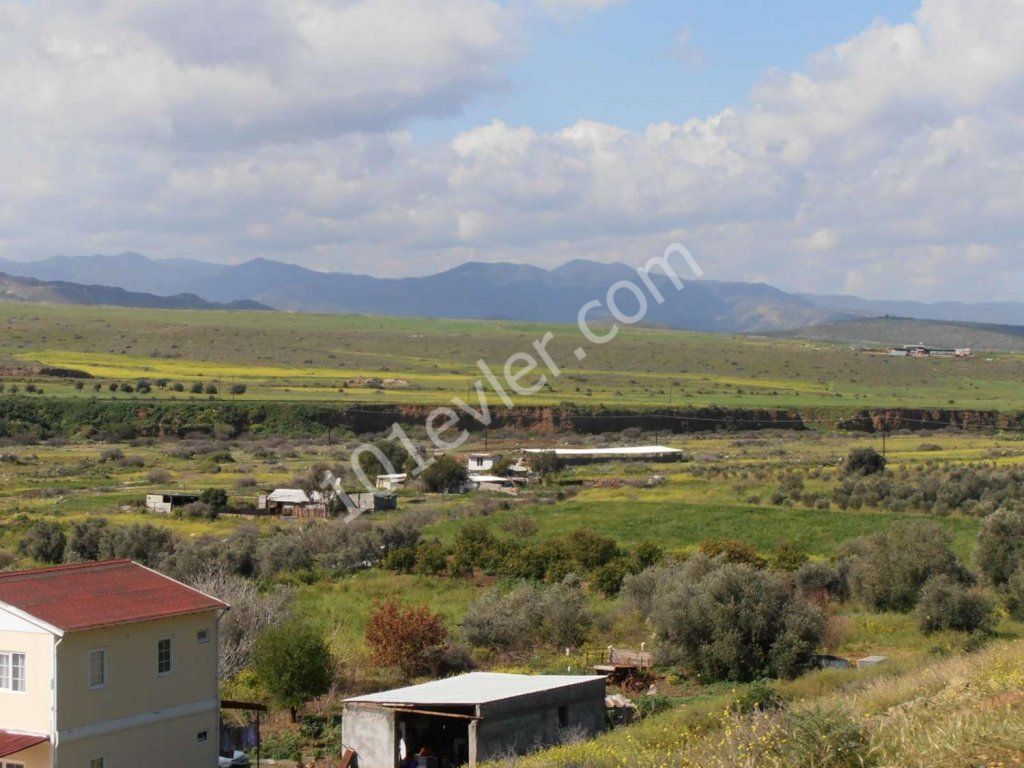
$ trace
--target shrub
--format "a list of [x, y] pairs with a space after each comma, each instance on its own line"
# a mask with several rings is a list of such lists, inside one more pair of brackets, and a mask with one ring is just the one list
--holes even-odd
[[738, 714], [749, 714], [755, 712], [766, 712], [781, 709], [784, 702], [768, 680], [758, 680], [747, 686], [731, 705], [731, 710]]
[[565, 462], [553, 451], [545, 451], [539, 453], [531, 454], [528, 460], [530, 468], [542, 477], [561, 471], [565, 466]]
[[849, 455], [843, 467], [844, 474], [858, 476], [866, 476], [883, 473], [887, 463], [886, 459], [873, 448], [866, 447], [854, 449]]
[[392, 440], [378, 440], [371, 444], [390, 462], [391, 467], [386, 466], [374, 452], [366, 451], [360, 453], [358, 461], [365, 474], [371, 481], [378, 475], [394, 472], [401, 473], [412, 460], [407, 450], [400, 442]]
[[791, 712], [784, 716], [786, 738], [782, 745], [782, 764], [790, 768], [865, 768], [877, 764], [877, 757], [872, 753], [869, 733], [866, 728], [841, 709], [815, 709]]
[[266, 628], [257, 642], [253, 655], [253, 667], [257, 678], [278, 705], [290, 709], [292, 722], [297, 721], [297, 709], [307, 701], [328, 692], [333, 678], [334, 661], [323, 638], [309, 625], [297, 622], [287, 622]]
[[67, 538], [62, 527], [56, 523], [48, 521], [37, 521], [31, 526], [22, 540], [20, 546], [21, 551], [37, 561], [54, 564], [64, 561]]
[[926, 521], [911, 521], [893, 525], [890, 530], [848, 542], [840, 550], [849, 569], [849, 581], [852, 596], [875, 610], [909, 611], [916, 605], [922, 588], [927, 581], [934, 576], [945, 575], [956, 581], [969, 582], [970, 576], [951, 548], [951, 535], [938, 524]]
[[792, 572], [798, 571], [809, 559], [807, 553], [791, 542], [780, 542], [769, 552], [768, 564], [773, 570]]
[[630, 566], [628, 562], [620, 558], [607, 563], [596, 570], [591, 579], [591, 586], [606, 597], [612, 597], [620, 593], [625, 577], [630, 573]]
[[239, 384], [235, 383], [230, 388], [230, 393], [233, 395], [244, 395], [247, 390], [247, 386], [244, 384]]
[[99, 559], [104, 540], [107, 534], [109, 526], [108, 522], [102, 518], [86, 518], [86, 520], [73, 522], [65, 553], [65, 558], [70, 561], [94, 561]]
[[979, 533], [976, 554], [978, 566], [992, 584], [999, 587], [1007, 583], [1013, 574], [1024, 560], [1024, 512], [1003, 510], [994, 513], [986, 518]]
[[839, 569], [827, 563], [821, 562], [808, 562], [799, 568], [794, 575], [794, 579], [797, 589], [803, 594], [808, 597], [821, 599], [826, 598], [840, 600], [845, 600], [848, 596], [848, 589], [846, 581]]
[[920, 629], [926, 634], [948, 630], [970, 632], [991, 630], [993, 623], [993, 606], [987, 598], [980, 590], [967, 587], [943, 575], [932, 577], [924, 586], [917, 609], [917, 616]]
[[189, 389], [192, 394], [203, 394], [203, 384], [200, 382], [194, 382]]
[[232, 608], [221, 617], [218, 627], [219, 653], [219, 676], [221, 680], [231, 679], [250, 664], [258, 637], [266, 628], [284, 622], [288, 616], [292, 593], [289, 589], [279, 586], [270, 591], [261, 592], [257, 584], [251, 580], [238, 577], [216, 568], [191, 581], [190, 585], [229, 604]]
[[221, 488], [205, 488], [200, 495], [200, 501], [215, 509], [221, 510], [227, 507], [228, 503], [228, 496], [226, 491]]
[[149, 567], [158, 567], [165, 557], [174, 550], [174, 540], [172, 534], [166, 529], [147, 524], [138, 525], [118, 526], [104, 528], [99, 536], [99, 546], [97, 559], [128, 558]]
[[487, 592], [469, 607], [463, 621], [463, 632], [467, 641], [474, 646], [502, 650], [526, 649], [538, 644], [558, 648], [577, 645], [583, 641], [592, 621], [586, 610], [586, 600], [578, 585], [571, 581], [549, 586], [523, 584], [506, 593], [496, 589]]
[[366, 640], [371, 649], [374, 662], [384, 667], [398, 669], [408, 678], [421, 674], [438, 672], [438, 662], [449, 639], [447, 630], [441, 617], [433, 613], [425, 606], [405, 606], [395, 601], [387, 601], [375, 607], [368, 618]]
[[758, 568], [763, 568], [767, 562], [759, 555], [753, 547], [745, 542], [729, 539], [709, 539], [701, 542], [699, 546], [700, 552], [709, 558], [719, 558], [728, 563], [746, 564]]
[[449, 457], [442, 457], [429, 466], [421, 475], [424, 485], [428, 491], [436, 493], [456, 493], [462, 490], [468, 478], [468, 471], [464, 465]]
[[825, 632], [825, 617], [790, 586], [788, 579], [781, 575], [756, 569], [747, 564], [723, 564], [697, 579], [685, 580], [668, 587], [656, 597], [652, 618], [663, 661], [682, 664], [707, 682], [726, 680], [747, 681], [770, 676], [791, 677], [808, 668]]
[[162, 469], [152, 469], [147, 476], [147, 482], [154, 484], [161, 484], [169, 482], [173, 477], [169, 471]]
[[203, 389], [203, 392], [208, 395], [218, 395], [218, 389], [216, 385], [212, 383], [207, 383]]
[[1001, 595], [1008, 611], [1012, 617], [1020, 621], [1024, 621], [1024, 560], [1021, 563], [1001, 590]]

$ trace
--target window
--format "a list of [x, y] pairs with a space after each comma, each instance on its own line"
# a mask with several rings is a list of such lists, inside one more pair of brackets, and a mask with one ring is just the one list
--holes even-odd
[[569, 710], [568, 706], [560, 706], [558, 709], [558, 714], [559, 728], [564, 729], [569, 728]]
[[204, 730], [197, 733], [196, 738], [197, 743], [205, 743], [208, 738], [208, 732]]
[[201, 644], [207, 643], [209, 640], [209, 630], [205, 629], [197, 631], [197, 642]]
[[0, 691], [26, 692], [26, 657], [24, 653], [0, 652]]
[[106, 686], [106, 649], [94, 649], [89, 652], [89, 687], [92, 689], [98, 689]]
[[7, 762], [3, 764], [5, 768], [25, 768], [25, 765], [22, 763]]
[[163, 638], [158, 641], [157, 666], [159, 675], [163, 675], [170, 674], [172, 670], [172, 642], [171, 638]]
[[89, 768], [105, 768], [105, 757], [96, 757], [91, 759], [89, 764]]

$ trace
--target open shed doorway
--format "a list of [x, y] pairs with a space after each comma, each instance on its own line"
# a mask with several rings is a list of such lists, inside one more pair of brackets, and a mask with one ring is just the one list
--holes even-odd
[[399, 740], [399, 768], [455, 768], [470, 765], [470, 725], [476, 718], [467, 712], [398, 712], [396, 722], [396, 729]]

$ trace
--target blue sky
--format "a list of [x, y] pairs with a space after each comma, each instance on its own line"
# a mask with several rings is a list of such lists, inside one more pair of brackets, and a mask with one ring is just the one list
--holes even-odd
[[496, 118], [514, 125], [527, 125], [543, 131], [556, 130], [584, 118], [634, 129], [662, 121], [681, 122], [692, 117], [703, 118], [746, 101], [750, 89], [772, 69], [799, 70], [810, 55], [845, 40], [880, 19], [892, 23], [908, 22], [919, 3], [906, 0], [862, 0], [858, 2], [811, 2], [807, 0], [684, 2], [669, 0], [635, 0], [588, 13], [576, 12], [530, 18], [525, 54], [501, 73], [507, 80], [506, 89], [482, 95], [460, 113], [443, 119], [422, 119], [412, 123], [416, 137], [426, 140], [447, 139], [457, 132]]
[[0, 0], [0, 259], [31, 260], [62, 254], [137, 252], [236, 263], [259, 256], [321, 269], [387, 276], [429, 274], [470, 260], [555, 266], [575, 258], [642, 264], [674, 243], [686, 244], [714, 279], [768, 282], [783, 289], [926, 300], [1024, 299], [1024, 45], [1024, 0], [675, 1], [667, 0], [131, 0]]

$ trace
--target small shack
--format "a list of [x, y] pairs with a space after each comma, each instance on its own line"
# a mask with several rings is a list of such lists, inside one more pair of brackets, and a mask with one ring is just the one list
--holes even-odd
[[389, 491], [397, 491], [404, 487], [407, 481], [407, 473], [396, 473], [394, 474], [382, 474], [376, 476], [375, 485], [378, 490]]
[[146, 494], [145, 507], [151, 511], [170, 515], [175, 509], [187, 506], [200, 500], [200, 494], [196, 492], [165, 491]]
[[501, 492], [515, 494], [517, 491], [516, 487], [517, 481], [513, 478], [484, 474], [470, 474], [467, 479], [467, 485], [469, 490], [475, 490]]
[[262, 510], [266, 510], [273, 514], [306, 518], [323, 518], [328, 516], [330, 512], [329, 499], [325, 493], [314, 491], [310, 494], [301, 489], [279, 488], [267, 495], [261, 495], [258, 499], [257, 507]]
[[482, 453], [470, 453], [467, 459], [467, 468], [470, 473], [483, 473], [491, 470], [499, 462], [501, 458], [500, 454], [480, 452]]
[[605, 678], [601, 676], [557, 676], [490, 673], [472, 673], [413, 686], [347, 699], [344, 707], [342, 740], [345, 747], [355, 752], [354, 768], [398, 768], [418, 754], [422, 765], [434, 768], [444, 765], [472, 767], [485, 760], [509, 754], [520, 754], [557, 743], [568, 732], [589, 737], [599, 733], [605, 726]]

